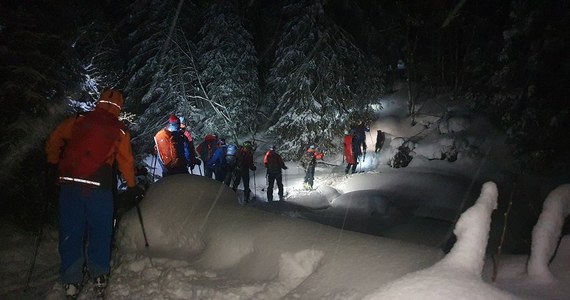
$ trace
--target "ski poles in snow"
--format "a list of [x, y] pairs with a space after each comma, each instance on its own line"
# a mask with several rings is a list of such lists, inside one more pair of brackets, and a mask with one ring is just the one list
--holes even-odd
[[154, 158], [152, 166], [153, 171], [152, 172], [152, 182], [155, 182], [156, 176], [156, 168], [157, 160], [158, 158], [156, 154], [154, 156], [153, 154]]
[[256, 171], [253, 171], [254, 175], [253, 177], [254, 189], [255, 193], [257, 193], [256, 186]]
[[145, 243], [145, 247], [148, 248], [149, 246], [148, 240], [147, 238], [145, 229], [143, 221], [142, 215], [139, 204], [139, 201], [138, 196], [135, 200], [136, 204], [136, 208], [141, 226], [142, 231]]
[[29, 287], [29, 282], [30, 284], [32, 274], [35, 267], [36, 260], [42, 237], [44, 224], [47, 213], [49, 202], [50, 201], [45, 201], [42, 214], [39, 231], [37, 236], [36, 237], [35, 245], [32, 260], [30, 267], [28, 271], [27, 278], [24, 291], [25, 289], [26, 291]]

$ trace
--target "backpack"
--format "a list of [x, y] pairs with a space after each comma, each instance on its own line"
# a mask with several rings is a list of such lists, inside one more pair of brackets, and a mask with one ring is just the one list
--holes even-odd
[[210, 160], [210, 159], [217, 148], [217, 139], [215, 136], [211, 135], [207, 135], [202, 143], [199, 144], [197, 150], [200, 155], [201, 160], [205, 163]]
[[184, 151], [184, 136], [179, 132], [171, 132], [167, 130], [163, 129], [155, 135], [155, 141], [158, 153], [162, 162], [167, 168], [171, 168], [183, 166], [186, 162], [183, 151]]
[[82, 115], [78, 115], [72, 131], [71, 139], [67, 143], [63, 152], [59, 165], [60, 174], [77, 178], [91, 178], [105, 163], [114, 153], [115, 146], [120, 141], [121, 135], [121, 130], [126, 131], [124, 124], [107, 111], [96, 109], [95, 111], [89, 112]]
[[267, 155], [267, 168], [269, 173], [276, 172], [280, 172], [282, 165], [282, 159], [279, 154], [273, 151], [269, 151]]
[[301, 158], [300, 162], [303, 168], [305, 168], [305, 169], [310, 166], [315, 162], [314, 152], [306, 151]]
[[228, 144], [226, 150], [226, 162], [227, 166], [232, 166], [232, 167], [236, 164], [237, 160], [237, 146], [233, 144]]

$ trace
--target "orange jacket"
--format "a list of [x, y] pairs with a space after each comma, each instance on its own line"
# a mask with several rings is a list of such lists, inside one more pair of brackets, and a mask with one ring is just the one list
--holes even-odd
[[[120, 137], [111, 150], [105, 163], [110, 169], [111, 169], [115, 161], [118, 163], [118, 167], [122, 175], [127, 183], [128, 187], [133, 187], [136, 185], [135, 172], [135, 165], [130, 140], [130, 133], [124, 128], [117, 128], [120, 132]], [[74, 116], [65, 120], [53, 131], [48, 140], [46, 145], [47, 161], [52, 164], [58, 164], [64, 150], [67, 141], [71, 139], [75, 122], [83, 116]], [[112, 178], [89, 178], [90, 181], [100, 182], [112, 180]], [[112, 172], [109, 172], [107, 176], [113, 176]], [[65, 176], [65, 174], [60, 174], [60, 176]]]
[[320, 152], [318, 152], [314, 149], [312, 148], [311, 148], [307, 149], [308, 154], [309, 153], [313, 153], [312, 154], [315, 159], [321, 159], [321, 161], [324, 157], [324, 153]]

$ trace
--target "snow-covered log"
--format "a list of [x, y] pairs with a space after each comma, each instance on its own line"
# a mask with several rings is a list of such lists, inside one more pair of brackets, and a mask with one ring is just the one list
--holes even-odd
[[527, 269], [528, 276], [536, 280], [542, 282], [551, 282], [555, 279], [548, 267], [550, 260], [555, 252], [556, 248], [566, 216], [570, 215], [570, 184], [564, 184], [551, 191], [544, 202], [542, 211], [532, 233], [531, 255], [528, 262]]

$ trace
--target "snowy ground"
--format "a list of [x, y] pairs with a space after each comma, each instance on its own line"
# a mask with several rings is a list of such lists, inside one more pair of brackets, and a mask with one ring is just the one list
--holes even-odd
[[[266, 203], [265, 178], [261, 161], [268, 144], [260, 144], [256, 158], [258, 169], [250, 188], [255, 189], [256, 201], [245, 206], [241, 202], [242, 192], [235, 193], [217, 182], [198, 176], [174, 176], [155, 183], [140, 204], [149, 247], [145, 247], [141, 226], [136, 210], [130, 210], [119, 221], [108, 299], [516, 299], [567, 299], [570, 294], [570, 238], [563, 239], [550, 266], [545, 267], [556, 246], [557, 232], [569, 210], [570, 194], [566, 188], [552, 194], [553, 206], [561, 215], [549, 212], [539, 228], [533, 248], [535, 266], [527, 273], [528, 254], [509, 254], [509, 250], [518, 248], [506, 242], [501, 256], [493, 262], [502, 227], [497, 211], [506, 206], [512, 187], [512, 165], [501, 138], [484, 119], [468, 113], [455, 103], [445, 103], [440, 99], [424, 103], [414, 127], [403, 112], [402, 96], [397, 93], [381, 100], [383, 108], [368, 137], [369, 151], [357, 174], [345, 176], [341, 157], [325, 157], [326, 164], [318, 165], [314, 191], [302, 190], [303, 171], [293, 162], [288, 162], [284, 177], [286, 201]], [[0, 246], [0, 299], [60, 299], [62, 291], [57, 281], [58, 262], [57, 233], [52, 227], [44, 230], [30, 286], [27, 290], [23, 290], [34, 251], [34, 237], [8, 224], [2, 224], [0, 232], [3, 242]], [[531, 177], [524, 188], [518, 185], [513, 197], [544, 197], [557, 186]], [[395, 169], [387, 165], [404, 139], [412, 141], [414, 158], [408, 167]], [[387, 132], [387, 141], [378, 155], [373, 152], [377, 128]], [[452, 146], [458, 153], [456, 162], [441, 160], [443, 153], [449, 153]], [[79, 299], [89, 299], [93, 295], [87, 290]], [[455, 225], [461, 213], [467, 210], [459, 222]]]

